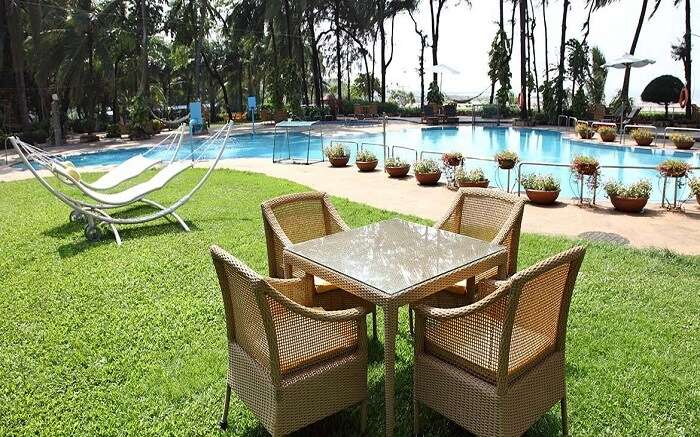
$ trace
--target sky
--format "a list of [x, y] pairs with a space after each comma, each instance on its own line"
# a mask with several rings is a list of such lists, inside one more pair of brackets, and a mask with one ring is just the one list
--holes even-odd
[[[448, 0], [441, 19], [438, 61], [460, 71], [458, 75], [443, 75], [442, 83], [444, 92], [472, 96], [490, 86], [488, 75], [488, 51], [498, 26], [498, 0], [473, 0], [470, 8], [464, 1]], [[654, 59], [656, 63], [643, 68], [632, 69], [629, 95], [637, 101], [646, 84], [655, 77], [665, 74], [672, 74], [685, 82], [682, 62], [671, 59], [671, 45], [684, 35], [684, 6], [674, 7], [672, 0], [664, 0], [653, 19], [644, 21], [635, 55]], [[590, 46], [598, 46], [609, 61], [619, 57], [630, 49], [642, 4], [642, 0], [620, 0], [619, 2], [593, 13], [588, 41]], [[419, 48], [419, 40], [409, 16], [403, 13], [395, 20], [395, 55], [387, 73], [388, 89], [398, 88], [413, 91], [419, 99], [420, 84], [417, 71]], [[550, 65], [556, 65], [558, 60], [563, 0], [550, 0], [547, 15]], [[567, 38], [583, 38], [581, 27], [587, 16], [584, 0], [572, 1], [567, 22]], [[700, 100], [700, 37], [692, 36], [692, 64], [693, 102]], [[536, 36], [538, 71], [541, 78], [544, 74], [544, 30], [542, 22], [542, 9], [536, 5]], [[624, 69], [609, 69], [605, 97], [609, 101], [622, 86]], [[519, 31], [516, 23], [516, 43], [511, 64], [513, 89], [519, 89]], [[430, 34], [430, 16], [428, 0], [421, 0], [416, 18], [426, 33]], [[700, 2], [692, 1], [691, 8], [692, 32], [700, 36]], [[428, 72], [432, 62], [429, 47], [426, 51], [426, 68]], [[511, 6], [508, 1], [505, 7], [507, 21], [510, 17]], [[649, 13], [655, 0], [650, 0], [648, 9]], [[426, 88], [431, 76], [426, 75]], [[541, 0], [532, 0], [538, 6]]]

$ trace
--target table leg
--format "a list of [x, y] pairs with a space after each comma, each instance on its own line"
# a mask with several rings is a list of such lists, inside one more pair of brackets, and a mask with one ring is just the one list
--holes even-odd
[[394, 435], [395, 409], [395, 343], [398, 321], [398, 308], [394, 305], [390, 303], [383, 306], [384, 318], [384, 353], [385, 375], [385, 435], [389, 437]]

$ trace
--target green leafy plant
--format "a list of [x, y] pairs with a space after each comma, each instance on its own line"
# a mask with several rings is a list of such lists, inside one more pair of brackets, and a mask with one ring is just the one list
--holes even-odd
[[108, 124], [106, 127], [106, 137], [109, 138], [120, 138], [121, 136], [121, 130], [119, 125], [117, 124], [111, 123], [113, 124]]
[[443, 163], [447, 166], [458, 166], [461, 161], [463, 157], [462, 153], [458, 152], [447, 152], [442, 155], [442, 159]]
[[692, 179], [691, 179], [688, 185], [692, 193], [696, 196], [700, 196], [700, 178], [694, 178]]
[[481, 168], [476, 168], [468, 171], [464, 171], [463, 169], [458, 169], [455, 174], [455, 180], [462, 182], [481, 182], [486, 180], [485, 174]]
[[588, 156], [583, 155], [575, 156], [571, 164], [572, 170], [581, 175], [592, 175], [598, 172], [599, 162], [595, 158]]
[[407, 167], [411, 165], [410, 164], [403, 161], [401, 158], [397, 157], [386, 158], [384, 165], [384, 167], [393, 168]]
[[676, 147], [680, 148], [687, 149], [691, 148], [695, 142], [695, 138], [689, 135], [681, 134], [671, 134], [669, 137]]
[[541, 175], [534, 173], [524, 174], [520, 179], [520, 182], [526, 190], [549, 191], [560, 191], [560, 185], [559, 181], [549, 174]]
[[584, 123], [578, 123], [575, 128], [576, 133], [583, 139], [590, 139], [594, 136], [595, 132], [593, 129], [588, 126], [588, 124]]
[[500, 168], [505, 169], [512, 169], [519, 160], [518, 155], [514, 152], [506, 150], [507, 151], [502, 151], [495, 154], [494, 159], [498, 164]]
[[356, 161], [363, 162], [370, 162], [377, 161], [377, 158], [375, 154], [370, 151], [364, 150], [362, 150], [358, 152], [356, 157]]
[[334, 143], [336, 144], [331, 143], [331, 145], [325, 148], [324, 151], [325, 156], [329, 158], [338, 158], [349, 157], [350, 153], [349, 149], [345, 146], [339, 143]]
[[426, 98], [427, 102], [430, 103], [440, 105], [444, 102], [444, 96], [440, 90], [436, 80], [430, 83], [428, 91]]
[[661, 175], [667, 177], [672, 177], [676, 178], [685, 177], [689, 172], [691, 167], [688, 163], [680, 160], [674, 159], [669, 159], [659, 164], [657, 168]]
[[653, 141], [654, 135], [651, 130], [647, 129], [636, 129], [631, 132], [631, 137], [639, 144], [644, 144], [648, 145]]
[[603, 187], [608, 197], [613, 198], [617, 197], [626, 198], [640, 198], [647, 199], [650, 197], [652, 190], [652, 186], [649, 180], [644, 179], [632, 184], [626, 185], [618, 181], [608, 181]]
[[608, 126], [603, 126], [598, 129], [598, 133], [603, 141], [606, 142], [610, 142], [615, 141], [616, 136], [617, 134], [616, 130], [612, 127]]
[[414, 166], [414, 171], [417, 173], [424, 173], [422, 174], [431, 173], [439, 173], [440, 170], [436, 161], [431, 159], [424, 159], [416, 162]]

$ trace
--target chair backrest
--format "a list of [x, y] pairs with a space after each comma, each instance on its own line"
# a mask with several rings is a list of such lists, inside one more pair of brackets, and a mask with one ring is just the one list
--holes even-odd
[[524, 200], [520, 197], [497, 190], [481, 188], [461, 188], [452, 206], [444, 218], [436, 224], [438, 228], [452, 232], [503, 245], [508, 248], [508, 260], [507, 271], [509, 275], [514, 273], [517, 268], [517, 256], [522, 218], [524, 209]]
[[501, 386], [511, 381], [553, 352], [564, 350], [567, 320], [572, 293], [581, 264], [585, 254], [585, 247], [578, 246], [551, 257], [535, 265], [516, 274], [509, 279], [510, 289], [507, 295], [499, 349], [498, 382]]
[[625, 119], [624, 123], [627, 124], [631, 122], [638, 116], [641, 111], [641, 107], [633, 107], [630, 112]]
[[237, 344], [251, 357], [263, 367], [268, 370], [272, 371], [272, 364], [270, 346], [271, 342], [270, 335], [273, 331], [270, 310], [265, 300], [263, 288], [268, 286], [257, 274], [236, 258], [217, 246], [212, 246], [210, 250], [220, 286], [224, 305], [227, 329], [227, 336], [229, 344]]
[[322, 192], [306, 192], [282, 196], [265, 202], [261, 206], [267, 245], [269, 275], [274, 278], [284, 278], [283, 251], [285, 246], [332, 234], [349, 229], [331, 203], [327, 194]]

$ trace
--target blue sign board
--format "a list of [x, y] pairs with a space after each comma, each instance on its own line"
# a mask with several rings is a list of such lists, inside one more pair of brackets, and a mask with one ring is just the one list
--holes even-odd
[[249, 96], [248, 99], [248, 110], [251, 111], [256, 109], [256, 96]]

